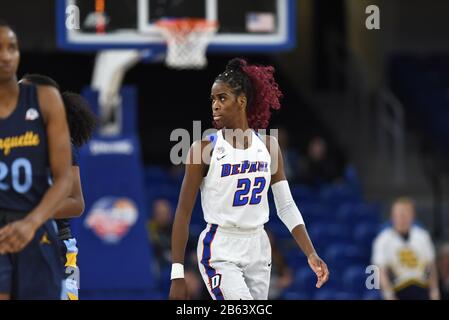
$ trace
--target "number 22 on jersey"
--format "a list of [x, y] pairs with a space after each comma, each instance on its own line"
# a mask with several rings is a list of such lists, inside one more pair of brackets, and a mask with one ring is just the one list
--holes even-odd
[[239, 179], [237, 183], [237, 190], [234, 195], [233, 206], [243, 206], [248, 204], [253, 205], [260, 204], [262, 196], [260, 195], [264, 189], [266, 184], [266, 179], [263, 177], [256, 177], [254, 181], [254, 185], [252, 187], [252, 183], [250, 179], [246, 178]]

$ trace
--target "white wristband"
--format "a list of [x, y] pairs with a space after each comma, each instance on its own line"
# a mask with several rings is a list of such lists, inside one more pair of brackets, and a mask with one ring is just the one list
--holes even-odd
[[182, 264], [178, 263], [173, 263], [172, 265], [171, 276], [171, 280], [177, 279], [184, 278], [184, 267]]

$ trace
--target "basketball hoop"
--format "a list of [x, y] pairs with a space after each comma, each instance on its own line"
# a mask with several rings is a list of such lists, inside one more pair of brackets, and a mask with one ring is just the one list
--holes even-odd
[[218, 28], [217, 22], [204, 19], [188, 18], [182, 18], [180, 19], [165, 19], [159, 20], [156, 24], [167, 42], [167, 50], [165, 62], [167, 66], [177, 69], [201, 69], [207, 65], [206, 52], [207, 47]]

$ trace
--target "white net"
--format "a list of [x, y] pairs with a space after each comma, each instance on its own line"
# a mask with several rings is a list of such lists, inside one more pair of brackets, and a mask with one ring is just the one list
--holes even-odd
[[214, 34], [216, 33], [218, 26], [216, 22], [202, 19], [176, 19], [172, 20], [161, 20], [156, 24], [167, 42], [166, 65], [172, 68], [179, 69], [199, 69], [203, 68], [207, 65], [206, 50]]

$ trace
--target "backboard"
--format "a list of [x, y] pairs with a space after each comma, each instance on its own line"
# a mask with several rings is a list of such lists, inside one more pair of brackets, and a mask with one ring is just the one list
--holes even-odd
[[202, 18], [218, 21], [219, 28], [208, 49], [212, 51], [251, 52], [283, 51], [294, 47], [296, 38], [295, 32], [296, 26], [296, 0], [112, 0], [57, 0], [57, 21], [58, 43], [60, 48], [68, 50], [85, 50], [92, 51], [118, 48], [147, 49], [165, 48], [165, 42], [159, 31], [155, 26], [155, 22], [162, 18], [178, 18], [185, 17]]

